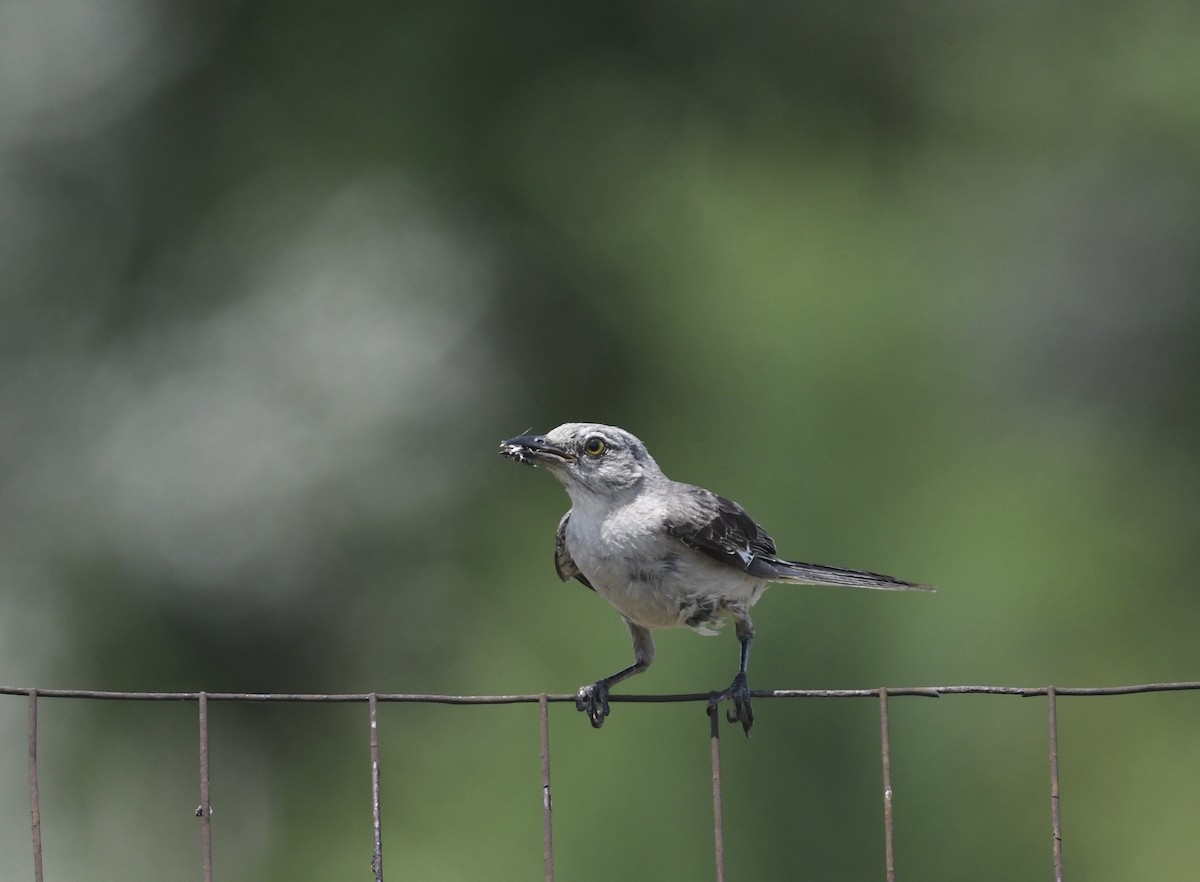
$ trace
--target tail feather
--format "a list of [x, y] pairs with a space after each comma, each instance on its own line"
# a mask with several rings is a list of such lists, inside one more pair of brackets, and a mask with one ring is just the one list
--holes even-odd
[[854, 587], [883, 590], [912, 590], [932, 592], [937, 589], [927, 585], [905, 581], [883, 574], [787, 560], [758, 558], [759, 562], [768, 564], [773, 574], [766, 577], [775, 582]]

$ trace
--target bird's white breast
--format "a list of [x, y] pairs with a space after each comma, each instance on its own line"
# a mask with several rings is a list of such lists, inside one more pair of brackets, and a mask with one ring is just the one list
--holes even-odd
[[567, 548], [573, 560], [596, 590], [630, 621], [649, 628], [693, 627], [703, 633], [720, 624], [724, 604], [731, 602], [749, 607], [755, 602], [767, 583], [710, 558], [665, 532], [663, 511], [648, 503], [645, 493], [623, 505], [595, 507], [575, 501], [566, 530]]

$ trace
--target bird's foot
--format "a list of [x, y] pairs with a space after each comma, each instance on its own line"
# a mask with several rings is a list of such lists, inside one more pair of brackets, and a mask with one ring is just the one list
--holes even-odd
[[577, 694], [575, 702], [577, 710], [586, 713], [593, 727], [600, 728], [603, 724], [610, 711], [608, 696], [609, 696], [609, 685], [603, 680], [580, 688]]
[[733, 707], [727, 711], [727, 720], [731, 723], [741, 723], [747, 738], [754, 723], [754, 717], [747, 677], [744, 672], [739, 672], [729, 687], [721, 693], [714, 694], [709, 701], [709, 714], [715, 712], [717, 703], [726, 699], [732, 700]]

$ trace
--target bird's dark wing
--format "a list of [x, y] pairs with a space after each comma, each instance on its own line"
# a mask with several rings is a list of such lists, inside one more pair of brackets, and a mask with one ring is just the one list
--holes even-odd
[[685, 485], [683, 492], [675, 496], [671, 515], [667, 520], [667, 531], [689, 546], [721, 562], [738, 568], [755, 577], [777, 582], [871, 588], [876, 589], [934, 591], [931, 587], [876, 573], [779, 559], [773, 539], [737, 503], [702, 489]]
[[590, 589], [595, 590], [589, 581], [581, 572], [571, 556], [566, 544], [566, 528], [571, 513], [569, 509], [561, 519], [557, 528], [554, 559], [556, 572], [562, 581], [568, 581], [572, 578], [577, 579]]
[[675, 511], [667, 519], [667, 532], [689, 546], [719, 561], [761, 578], [770, 578], [775, 570], [763, 558], [774, 560], [776, 552], [774, 541], [766, 532], [738, 503], [697, 487], [688, 486], [676, 499]]

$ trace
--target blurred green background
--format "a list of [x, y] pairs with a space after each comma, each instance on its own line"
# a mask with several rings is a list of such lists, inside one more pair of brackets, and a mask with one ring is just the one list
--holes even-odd
[[[568, 500], [554, 480], [496, 457], [499, 439], [575, 419], [619, 423], [642, 437], [668, 473], [740, 500], [795, 558], [878, 570], [940, 586], [932, 597], [775, 587], [756, 609], [755, 688], [952, 684], [1095, 685], [1197, 678], [1200, 369], [1200, 10], [1193, 2], [473, 4], [6, 0], [0, 21], [0, 684], [123, 690], [566, 692], [628, 663], [630, 646], [618, 616], [594, 595], [553, 575], [552, 532]], [[964, 696], [891, 702], [900, 875], [929, 880], [1051, 878], [1044, 699]], [[41, 780], [47, 879], [199, 879], [195, 706], [46, 700], [41, 703]], [[214, 860], [219, 880], [369, 879], [371, 842], [366, 706], [212, 706]], [[382, 707], [385, 867], [398, 880], [535, 880], [542, 865], [536, 707]], [[884, 874], [877, 713], [874, 701], [760, 701], [753, 739], [725, 728], [726, 840], [731, 879], [872, 879]], [[619, 705], [598, 733], [567, 705], [551, 708], [558, 878], [701, 880], [712, 876], [707, 720], [700, 705]], [[1195, 879], [1200, 694], [1060, 700], [1063, 806], [1067, 873], [1088, 880]], [[0, 879], [32, 879], [23, 698], [0, 696]], [[735, 640], [663, 632], [656, 665], [624, 692], [698, 691], [726, 686], [737, 664]]]

